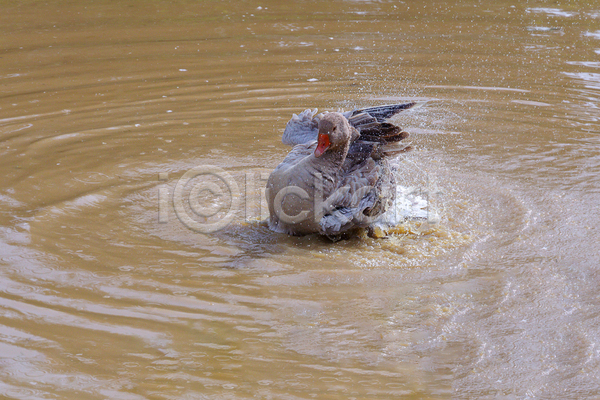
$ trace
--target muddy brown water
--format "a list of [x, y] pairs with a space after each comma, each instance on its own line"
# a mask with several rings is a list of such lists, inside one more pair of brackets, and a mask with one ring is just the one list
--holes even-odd
[[[593, 2], [425, 2], [351, 1], [278, 2], [270, 1], [0, 2], [0, 397], [19, 399], [187, 399], [596, 398], [600, 396], [599, 232], [600, 176], [600, 6]], [[279, 138], [289, 116], [310, 107], [336, 110], [417, 99], [429, 101], [421, 108], [393, 120], [410, 132], [415, 151], [399, 159], [399, 180], [428, 199], [433, 219], [407, 222], [389, 239], [358, 238], [333, 244], [316, 237], [295, 238], [270, 232], [261, 225], [260, 190], [267, 174], [288, 152]], [[196, 207], [178, 218], [173, 202], [179, 180], [199, 165], [223, 169], [238, 186], [234, 219], [221, 230], [205, 233], [190, 228], [190, 219], [201, 225], [221, 221], [230, 199], [219, 182], [209, 191], [196, 192]], [[203, 207], [218, 213], [202, 216]]]

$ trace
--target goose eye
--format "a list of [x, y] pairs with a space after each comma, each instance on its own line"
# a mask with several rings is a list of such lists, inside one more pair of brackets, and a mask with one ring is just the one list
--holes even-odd
[[337, 127], [338, 126], [334, 126], [332, 130], [332, 131], [336, 131]]

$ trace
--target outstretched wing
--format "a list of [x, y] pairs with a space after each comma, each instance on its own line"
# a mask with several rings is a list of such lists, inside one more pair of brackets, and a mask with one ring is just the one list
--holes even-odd
[[387, 105], [356, 110], [347, 118], [350, 124], [358, 130], [363, 138], [376, 136], [381, 137], [387, 136], [394, 137], [402, 130], [392, 124], [385, 122], [386, 119], [404, 110], [407, 110], [423, 104], [424, 103], [411, 102], [409, 103]]
[[[362, 134], [370, 130], [381, 130], [381, 123], [388, 127], [394, 126], [390, 124], [385, 125], [385, 120], [393, 116], [402, 111], [407, 110], [421, 106], [425, 102], [410, 102], [406, 103], [385, 105], [353, 110], [343, 113], [351, 125], [361, 132]], [[317, 114], [318, 109], [307, 109], [298, 115], [293, 114], [292, 118], [288, 121], [282, 137], [282, 143], [293, 146], [299, 144], [306, 143], [317, 139], [318, 133], [318, 122], [324, 113]]]
[[387, 119], [397, 114], [402, 111], [418, 107], [424, 104], [424, 102], [412, 101], [414, 102], [410, 102], [398, 104], [391, 104], [372, 107], [354, 110], [348, 117], [349, 120], [351, 117], [361, 113], [366, 113], [373, 117], [379, 122], [383, 122]]
[[312, 141], [317, 139], [318, 133], [318, 123], [322, 114], [317, 114], [317, 109], [307, 109], [298, 115], [294, 114], [287, 124], [282, 137], [282, 142], [285, 144], [294, 146], [295, 145]]

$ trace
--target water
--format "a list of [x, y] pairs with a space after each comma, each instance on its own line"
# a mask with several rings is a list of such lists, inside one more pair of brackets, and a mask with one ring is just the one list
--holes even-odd
[[[0, 397], [22, 399], [189, 399], [592, 398], [600, 397], [600, 370], [598, 296], [600, 173], [599, 127], [600, 109], [600, 8], [591, 3], [562, 1], [516, 5], [506, 2], [404, 3], [357, 1], [284, 3], [268, 2], [36, 2], [2, 3], [0, 62]], [[415, 151], [398, 160], [401, 184], [427, 199], [433, 219], [407, 222], [389, 239], [358, 238], [333, 244], [317, 237], [294, 238], [273, 233], [260, 224], [260, 190], [268, 173], [289, 151], [279, 140], [287, 119], [304, 109], [337, 110], [408, 100], [427, 100], [426, 106], [393, 120], [410, 132]], [[175, 213], [172, 200], [180, 178], [197, 166], [221, 167], [240, 187], [240, 206], [225, 229], [207, 233], [192, 230]], [[204, 191], [197, 206], [225, 210], [232, 198], [211, 199]], [[221, 220], [223, 212], [208, 218], [190, 214], [200, 225]]]

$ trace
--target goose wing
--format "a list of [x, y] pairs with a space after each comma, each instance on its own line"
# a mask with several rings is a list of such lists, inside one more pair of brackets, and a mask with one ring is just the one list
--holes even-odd
[[357, 109], [351, 112], [347, 117], [350, 121], [350, 118], [358, 114], [364, 113], [368, 114], [374, 118], [379, 122], [383, 122], [387, 119], [403, 111], [418, 107], [424, 104], [424, 102], [413, 101], [413, 102], [402, 103], [398, 104], [392, 104], [370, 107], [361, 109]]
[[369, 158], [359, 165], [355, 166], [352, 171], [341, 178], [338, 189], [334, 194], [327, 199], [330, 203], [329, 210], [320, 220], [320, 233], [332, 238], [356, 228], [368, 227], [378, 219], [382, 214], [386, 212], [393, 202], [395, 195], [395, 180], [392, 172], [386, 160], [375, 161], [373, 158]]
[[282, 136], [282, 142], [285, 144], [294, 146], [295, 145], [312, 141], [317, 139], [318, 133], [318, 123], [322, 114], [317, 114], [318, 109], [306, 109], [306, 110], [297, 115], [293, 114], [292, 118], [287, 122], [286, 127]]
[[[353, 127], [354, 127], [362, 133], [369, 130], [378, 129], [379, 124], [386, 124], [385, 120], [397, 114], [402, 111], [409, 110], [421, 106], [425, 102], [418, 102], [414, 101], [405, 103], [384, 105], [353, 110], [343, 113]], [[292, 117], [287, 123], [282, 138], [283, 143], [292, 146], [317, 139], [318, 131], [318, 124], [320, 119], [324, 113], [318, 113], [318, 109], [307, 109], [296, 116], [294, 113]]]

